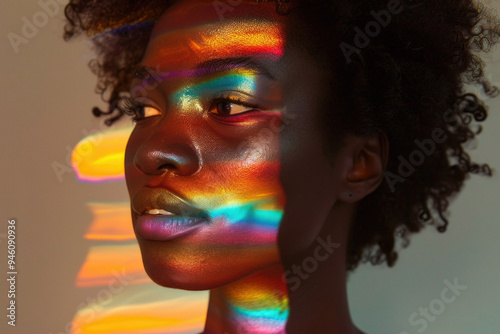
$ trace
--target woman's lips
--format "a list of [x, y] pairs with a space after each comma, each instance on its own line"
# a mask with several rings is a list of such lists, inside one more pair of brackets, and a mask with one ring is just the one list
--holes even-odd
[[143, 188], [134, 195], [132, 202], [132, 209], [135, 217], [134, 228], [137, 236], [143, 239], [164, 241], [173, 239], [187, 234], [197, 229], [202, 225], [210, 222], [208, 213], [189, 204], [184, 200], [168, 191], [162, 188]]
[[135, 228], [135, 232], [137, 236], [143, 239], [149, 240], [164, 241], [171, 240], [190, 233], [197, 229], [202, 225], [209, 222], [207, 218], [165, 215], [157, 215], [145, 214], [137, 217]]

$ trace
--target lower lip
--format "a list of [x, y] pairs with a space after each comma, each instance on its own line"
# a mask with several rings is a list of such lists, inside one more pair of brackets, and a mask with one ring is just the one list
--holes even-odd
[[190, 233], [201, 227], [204, 223], [208, 223], [208, 219], [204, 218], [162, 215], [149, 215], [140, 215], [137, 219], [135, 230], [137, 236], [143, 239], [150, 240], [165, 241], [174, 239]]

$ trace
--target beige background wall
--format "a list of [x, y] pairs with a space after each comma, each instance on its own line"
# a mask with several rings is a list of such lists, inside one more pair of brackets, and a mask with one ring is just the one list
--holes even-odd
[[[18, 297], [17, 324], [15, 328], [6, 325], [7, 289], [5, 278], [0, 286], [0, 333], [60, 333], [71, 320], [78, 306], [96, 294], [97, 289], [79, 289], [74, 286], [75, 277], [88, 251], [89, 242], [82, 238], [91, 218], [85, 203], [91, 199], [122, 200], [126, 190], [123, 182], [108, 183], [96, 189], [95, 185], [76, 181], [73, 173], [65, 173], [60, 182], [51, 165], [54, 161], [65, 164], [68, 152], [83, 136], [82, 132], [100, 128], [99, 122], [90, 115], [90, 107], [103, 104], [93, 92], [95, 80], [85, 65], [91, 56], [84, 41], [68, 43], [62, 42], [61, 33], [63, 24], [60, 6], [58, 15], [48, 20], [26, 44], [21, 44], [16, 54], [7, 38], [9, 32], [20, 34], [24, 17], [30, 18], [41, 10], [36, 1], [2, 1], [0, 13], [1, 60], [0, 65], [1, 134], [0, 195], [0, 277], [6, 276], [7, 269], [6, 242], [7, 220], [14, 217], [17, 222]], [[365, 330], [373, 334], [416, 333], [421, 326], [412, 326], [407, 319], [411, 314], [439, 299], [446, 279], [451, 281], [455, 278], [468, 288], [434, 320], [429, 322], [424, 332], [429, 334], [496, 333], [500, 327], [499, 312], [500, 241], [500, 203], [499, 199], [500, 179], [498, 174], [492, 179], [473, 177], [451, 208], [451, 224], [448, 232], [442, 235], [430, 229], [413, 239], [411, 247], [401, 253], [397, 266], [392, 269], [363, 267], [350, 277], [349, 290], [354, 320]], [[500, 98], [490, 103], [491, 111], [473, 156], [479, 161], [488, 161], [499, 170]], [[489, 78], [500, 85], [500, 51], [487, 57]], [[489, 1], [499, 8], [497, 1]]]

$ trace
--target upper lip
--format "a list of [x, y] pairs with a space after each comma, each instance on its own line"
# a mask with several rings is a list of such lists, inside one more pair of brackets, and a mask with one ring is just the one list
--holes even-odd
[[179, 216], [208, 218], [209, 216], [207, 212], [201, 209], [196, 208], [177, 196], [164, 189], [152, 188], [143, 188], [134, 195], [132, 202], [132, 208], [134, 212], [140, 215], [145, 214], [148, 210], [155, 209], [162, 209]]

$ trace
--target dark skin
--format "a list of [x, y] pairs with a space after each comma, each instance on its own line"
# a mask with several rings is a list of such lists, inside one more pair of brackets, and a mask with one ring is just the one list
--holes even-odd
[[[141, 116], [127, 144], [125, 163], [127, 185], [132, 202], [132, 216], [146, 271], [153, 280], [163, 286], [192, 290], [210, 289], [210, 299], [204, 333], [361, 333], [351, 321], [346, 294], [346, 250], [350, 227], [357, 203], [381, 184], [388, 155], [388, 142], [383, 134], [367, 137], [347, 136], [333, 159], [325, 157], [317, 117], [321, 108], [338, 108], [334, 103], [326, 104], [325, 89], [330, 79], [324, 75], [325, 71], [286, 31], [296, 18], [276, 14], [274, 4], [257, 4], [246, 0], [222, 19], [209, 10], [213, 1], [202, 0], [195, 3], [182, 0], [167, 10], [157, 24], [140, 65], [153, 69], [158, 83], [151, 85], [144, 77], [133, 79], [131, 93], [141, 106]], [[158, 238], [141, 219], [145, 210], [166, 209], [137, 204], [148, 201], [144, 190], [177, 195], [194, 207], [209, 212], [229, 203], [242, 207], [248, 203], [248, 198], [262, 198], [283, 216], [263, 238], [257, 227], [247, 222], [239, 225], [228, 219], [204, 224], [180, 236]], [[286, 272], [316, 253], [319, 238], [337, 246], [328, 256], [323, 249], [321, 262], [314, 271], [295, 273], [301, 284], [291, 286]], [[169, 75], [169, 73], [190, 73], [214, 58], [250, 59], [253, 67], [224, 68], [205, 75]], [[240, 91], [253, 87], [243, 95], [253, 103], [204, 99], [207, 91], [221, 89], [225, 91]], [[289, 313], [284, 321], [277, 321], [264, 328], [255, 314], [267, 309], [279, 309], [281, 315]], [[256, 37], [239, 43], [237, 48], [230, 44], [240, 34]], [[234, 310], [251, 305], [253, 314], [246, 318]], [[265, 28], [276, 39], [259, 39], [261, 26]], [[228, 123], [225, 112], [240, 114]], [[266, 140], [257, 140], [255, 134], [267, 133]], [[248, 210], [257, 212], [259, 207], [253, 206]], [[266, 298], [255, 298], [261, 291]], [[193, 15], [198, 9], [205, 15]], [[211, 47], [220, 42], [222, 47]]]

